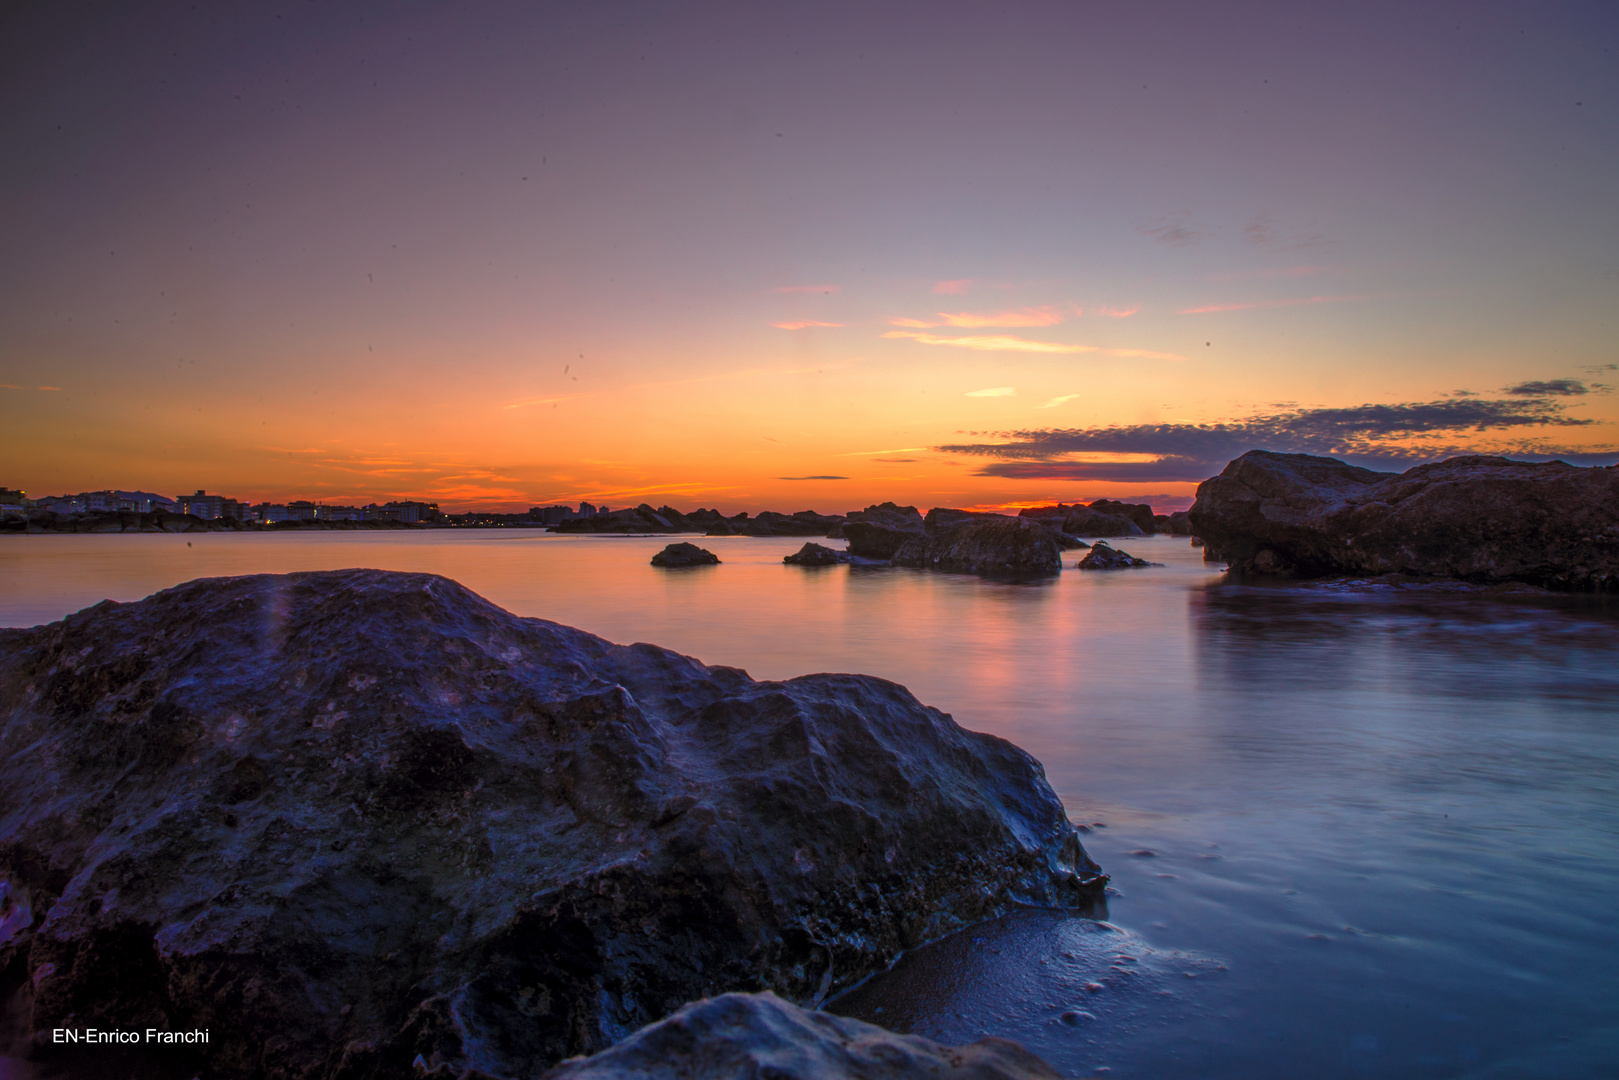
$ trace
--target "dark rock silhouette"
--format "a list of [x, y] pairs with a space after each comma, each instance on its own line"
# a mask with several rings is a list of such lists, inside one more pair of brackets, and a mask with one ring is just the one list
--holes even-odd
[[924, 529], [929, 535], [935, 535], [940, 531], [973, 521], [996, 518], [1005, 519], [1008, 515], [985, 512], [976, 512], [957, 509], [936, 507], [931, 509], [923, 519]]
[[1060, 1075], [1029, 1051], [1009, 1040], [986, 1038], [963, 1047], [946, 1047], [920, 1036], [895, 1034], [858, 1020], [800, 1009], [767, 992], [760, 994], [730, 994], [686, 1005], [673, 1015], [634, 1034], [616, 1046], [593, 1057], [560, 1065], [541, 1080], [733, 1080], [744, 1077], [770, 1077], [776, 1080], [1059, 1080]]
[[633, 508], [563, 521], [553, 528], [560, 533], [625, 533], [638, 534], [701, 531], [707, 531], [695, 525], [678, 512], [668, 507], [656, 510], [646, 503]]
[[620, 646], [545, 620], [517, 618], [440, 576], [353, 570], [194, 581], [133, 604], [102, 603], [45, 627], [0, 630], [0, 871], [8, 911], [0, 927], [0, 993], [17, 1004], [42, 1048], [56, 1026], [210, 1028], [210, 1043], [170, 1075], [380, 1078], [408, 1075], [418, 1055], [426, 1068], [528, 1077], [569, 1055], [596, 1051], [691, 999], [734, 990], [767, 990], [810, 1003], [890, 964], [900, 951], [1021, 902], [1083, 907], [1103, 883], [1034, 759], [1002, 739], [966, 731], [895, 684], [864, 676], [818, 675], [766, 683], [649, 645]]
[[969, 522], [945, 529], [935, 536], [915, 536], [898, 549], [890, 560], [895, 565], [954, 572], [1013, 577], [1031, 577], [1053, 575], [1061, 571], [1060, 546], [1051, 531], [1038, 522], [1013, 517], [997, 517]]
[[737, 534], [752, 536], [826, 536], [830, 530], [844, 521], [841, 516], [819, 514], [812, 511], [802, 511], [789, 515], [764, 510], [751, 520], [732, 526]]
[[1332, 574], [1377, 575], [1394, 574], [1463, 580], [1480, 584], [1520, 582], [1558, 589], [1619, 591], [1619, 468], [1580, 468], [1561, 462], [1529, 463], [1488, 456], [1460, 457], [1391, 474], [1357, 468], [1332, 458], [1249, 451], [1201, 486], [1189, 516], [1194, 532], [1205, 541], [1206, 559], [1228, 561], [1234, 572], [1306, 577]]
[[1151, 506], [1147, 504], [1130, 504], [1114, 500], [1102, 499], [1090, 503], [1087, 509], [1126, 519], [1134, 523], [1144, 536], [1155, 532], [1155, 516]]
[[1142, 535], [1144, 530], [1129, 518], [1076, 504], [1071, 506], [1060, 504], [1054, 507], [1029, 508], [1019, 512], [1020, 517], [1038, 520], [1067, 535], [1077, 537], [1112, 537]]
[[691, 543], [683, 542], [668, 545], [649, 560], [653, 566], [668, 568], [680, 568], [704, 565], [717, 565], [721, 562], [712, 552]]
[[844, 523], [842, 528], [843, 536], [848, 540], [848, 552], [857, 557], [874, 560], [890, 560], [907, 541], [923, 535], [918, 514], [916, 528], [900, 528], [875, 522], [851, 520]]
[[1077, 568], [1081, 570], [1105, 570], [1144, 567], [1156, 567], [1164, 565], [1132, 556], [1126, 552], [1114, 549], [1104, 542], [1098, 541], [1084, 558], [1078, 562]]
[[808, 566], [827, 566], [847, 563], [851, 561], [851, 557], [846, 551], [842, 551], [811, 542], [806, 544], [796, 553], [785, 556], [783, 560], [786, 564]]
[[924, 518], [915, 506], [899, 506], [890, 501], [866, 507], [864, 510], [848, 512], [844, 517], [850, 522], [856, 521], [887, 526], [898, 530], [921, 531], [924, 526]]

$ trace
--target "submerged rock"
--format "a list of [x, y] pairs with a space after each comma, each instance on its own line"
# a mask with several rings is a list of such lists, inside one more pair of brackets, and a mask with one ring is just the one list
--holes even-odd
[[769, 1077], [778, 1080], [1059, 1080], [1060, 1074], [1016, 1042], [990, 1037], [962, 1047], [948, 1047], [916, 1035], [899, 1035], [858, 1020], [800, 1009], [767, 992], [760, 994], [731, 994], [688, 1004], [669, 1017], [638, 1032], [621, 1043], [593, 1057], [566, 1063], [545, 1074], [542, 1080], [731, 1080], [744, 1077]]
[[1105, 570], [1142, 567], [1158, 567], [1164, 565], [1132, 556], [1126, 552], [1115, 549], [1104, 542], [1098, 541], [1091, 549], [1089, 554], [1078, 562], [1077, 568], [1081, 570]]
[[1303, 577], [1400, 574], [1489, 584], [1514, 581], [1558, 589], [1619, 590], [1619, 468], [1580, 468], [1561, 462], [1529, 463], [1484, 456], [1460, 457], [1392, 474], [1357, 468], [1331, 458], [1250, 450], [1200, 486], [1190, 517], [1193, 531], [1205, 541], [1206, 559], [1228, 561], [1233, 572]]
[[1050, 530], [1037, 522], [1019, 518], [997, 517], [977, 520], [946, 528], [935, 536], [915, 536], [897, 550], [891, 560], [894, 565], [954, 572], [1013, 577], [1029, 577], [1053, 575], [1061, 572], [1060, 546]]
[[407, 1075], [419, 1055], [426, 1068], [528, 1077], [569, 1055], [597, 1051], [691, 999], [736, 990], [771, 990], [792, 1001], [815, 1002], [890, 964], [900, 951], [1023, 902], [1083, 907], [1103, 885], [1036, 761], [1007, 741], [966, 731], [895, 684], [859, 675], [816, 675], [770, 683], [649, 645], [618, 646], [556, 623], [515, 617], [440, 576], [350, 570], [199, 580], [130, 604], [103, 603], [48, 626], [0, 631], [0, 872], [8, 902], [0, 944], [0, 991], [19, 1007], [43, 1052], [53, 1027], [208, 1028], [212, 1036], [183, 1075], [376, 1078]]
[[798, 552], [784, 557], [783, 562], [787, 564], [806, 566], [826, 566], [848, 563], [852, 560], [848, 552], [830, 548], [811, 542], [805, 544]]

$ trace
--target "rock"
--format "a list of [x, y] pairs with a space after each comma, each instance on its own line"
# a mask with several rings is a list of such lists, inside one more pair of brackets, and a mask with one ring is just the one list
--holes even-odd
[[1178, 536], [1190, 536], [1192, 532], [1188, 511], [1178, 511], [1166, 516], [1164, 525], [1158, 531]]
[[1529, 463], [1488, 456], [1460, 457], [1392, 474], [1360, 469], [1330, 458], [1249, 451], [1201, 486], [1189, 517], [1196, 534], [1205, 541], [1206, 558], [1227, 560], [1234, 572], [1309, 577], [1337, 574], [1368, 576], [1395, 574], [1466, 581], [1483, 585], [1517, 582], [1557, 589], [1619, 591], [1619, 468], [1580, 468], [1561, 462]]
[[763, 511], [754, 518], [736, 529], [739, 534], [753, 536], [826, 536], [828, 532], [843, 521], [842, 516], [821, 515], [811, 511], [801, 511], [790, 516], [770, 511]]
[[1053, 575], [1061, 572], [1060, 547], [1049, 529], [1037, 522], [1019, 518], [997, 517], [965, 523], [945, 529], [937, 536], [916, 535], [895, 552], [891, 560], [894, 565], [953, 572], [1013, 577], [1032, 577]]
[[1129, 504], [1114, 500], [1102, 499], [1089, 504], [1089, 509], [1129, 520], [1146, 536], [1155, 532], [1155, 516], [1149, 504]]
[[1106, 570], [1139, 567], [1155, 567], [1164, 565], [1135, 557], [1126, 552], [1114, 549], [1104, 542], [1098, 541], [1091, 549], [1090, 553], [1077, 563], [1077, 568], [1083, 570]]
[[1060, 530], [1075, 537], [1115, 537], [1144, 535], [1148, 530], [1144, 530], [1132, 519], [1083, 506], [1069, 507], [1060, 521]]
[[915, 529], [895, 527], [874, 522], [850, 520], [843, 524], [842, 532], [848, 543], [848, 552], [852, 555], [867, 559], [888, 560], [909, 540], [923, 535], [918, 514], [918, 525]]
[[623, 647], [554, 623], [511, 616], [449, 580], [431, 575], [348, 570], [193, 581], [129, 605], [106, 602], [40, 628], [0, 630], [0, 877], [9, 898], [0, 936], [0, 996], [14, 1001], [41, 1051], [57, 1026], [209, 1028], [211, 1039], [182, 1075], [383, 1078], [440, 1068], [529, 1077], [569, 1055], [597, 1051], [692, 999], [735, 990], [770, 990], [792, 1001], [815, 1002], [890, 964], [901, 951], [1024, 902], [1083, 908], [1104, 886], [1035, 760], [1006, 741], [966, 731], [895, 684], [859, 675], [816, 675], [770, 683], [644, 644]]
[[936, 535], [939, 531], [977, 520], [996, 518], [1008, 518], [1008, 515], [936, 507], [931, 509], [924, 519], [924, 530], [930, 535]]
[[962, 1047], [946, 1047], [920, 1036], [896, 1034], [857, 1020], [801, 1009], [767, 992], [760, 994], [735, 993], [688, 1004], [668, 1018], [639, 1031], [617, 1045], [590, 1058], [568, 1062], [547, 1073], [541, 1080], [731, 1080], [744, 1077], [769, 1077], [778, 1080], [1059, 1080], [1060, 1074], [1016, 1042], [990, 1037]]
[[924, 526], [924, 519], [915, 506], [899, 506], [890, 501], [869, 506], [861, 511], [851, 511], [844, 515], [849, 522], [859, 521], [871, 524], [885, 525], [896, 530], [921, 531]]
[[847, 552], [829, 548], [822, 545], [811, 542], [805, 544], [798, 552], [784, 557], [783, 562], [791, 565], [812, 566], [816, 567], [843, 564], [851, 561], [851, 557]]
[[734, 529], [729, 521], [721, 520], [707, 529], [706, 536], [731, 536], [736, 534]]
[[712, 553], [691, 543], [682, 542], [668, 545], [652, 557], [650, 565], [667, 568], [680, 568], [704, 565], [718, 565], [721, 561]]

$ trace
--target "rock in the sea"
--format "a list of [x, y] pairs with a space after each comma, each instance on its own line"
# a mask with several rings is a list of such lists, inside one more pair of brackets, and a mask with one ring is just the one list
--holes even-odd
[[619, 533], [640, 534], [696, 531], [707, 532], [707, 526], [694, 524], [678, 512], [667, 506], [655, 510], [647, 503], [633, 508], [564, 521], [555, 526], [555, 531], [562, 533]]
[[848, 542], [848, 553], [864, 559], [879, 560], [889, 560], [908, 541], [923, 535], [919, 517], [915, 528], [902, 528], [874, 522], [850, 520], [842, 525], [842, 535]]
[[1019, 517], [1036, 519], [1065, 534], [1076, 537], [1112, 537], [1141, 535], [1146, 531], [1129, 518], [1078, 504], [1070, 506], [1059, 503], [1054, 507], [1031, 508], [1020, 511]]
[[934, 507], [928, 512], [923, 521], [925, 531], [932, 536], [943, 530], [973, 521], [996, 518], [1007, 518], [1009, 515], [986, 512], [977, 512], [950, 508]]
[[734, 1080], [757, 1077], [775, 1080], [1059, 1080], [1060, 1074], [1016, 1042], [991, 1037], [960, 1047], [944, 1046], [920, 1036], [897, 1034], [857, 1020], [801, 1009], [767, 992], [759, 994], [735, 993], [693, 1003], [593, 1057], [568, 1062], [547, 1073], [541, 1080]]
[[680, 568], [705, 565], [717, 565], [721, 562], [712, 552], [688, 542], [681, 542], [668, 545], [652, 557], [650, 565], [667, 568]]
[[1123, 518], [1132, 522], [1145, 536], [1156, 532], [1156, 518], [1150, 504], [1130, 504], [1115, 500], [1103, 499], [1092, 502], [1088, 507], [1090, 510]]
[[1128, 553], [1114, 548], [1104, 542], [1098, 541], [1084, 558], [1078, 562], [1077, 568], [1081, 570], [1106, 570], [1139, 567], [1156, 567], [1164, 565], [1132, 556]]
[[649, 645], [619, 646], [555, 623], [513, 616], [438, 576], [352, 570], [195, 581], [130, 604], [103, 603], [47, 626], [0, 630], [0, 875], [8, 898], [0, 932], [0, 995], [18, 1007], [42, 1051], [55, 1027], [210, 1029], [210, 1041], [168, 1075], [379, 1078], [408, 1075], [418, 1055], [426, 1068], [529, 1077], [570, 1055], [597, 1051], [698, 996], [767, 988], [794, 1002], [815, 1002], [889, 964], [901, 951], [1022, 902], [1083, 907], [1103, 885], [1036, 761], [1007, 741], [966, 731], [892, 682], [845, 674], [762, 682]]
[[851, 557], [847, 552], [808, 542], [796, 553], [785, 556], [783, 562], [791, 565], [812, 566], [827, 566], [847, 563], [851, 561]]
[[891, 561], [895, 565], [962, 573], [1012, 577], [1032, 577], [1053, 575], [1061, 572], [1061, 548], [1051, 531], [1040, 523], [1026, 519], [999, 516], [948, 527], [935, 536], [916, 535], [893, 553]]
[[1460, 457], [1391, 474], [1357, 468], [1331, 458], [1250, 450], [1200, 486], [1190, 517], [1193, 531], [1205, 541], [1206, 558], [1227, 560], [1234, 572], [1308, 577], [1338, 574], [1371, 576], [1398, 574], [1490, 584], [1520, 582], [1556, 589], [1619, 590], [1619, 468], [1580, 468], [1561, 462], [1529, 463], [1484, 456]]
[[754, 518], [732, 527], [737, 534], [752, 536], [826, 536], [828, 532], [844, 521], [840, 515], [824, 515], [811, 511], [802, 511], [789, 515], [764, 510]]
[[875, 504], [858, 511], [849, 511], [844, 517], [850, 522], [861, 522], [884, 525], [900, 530], [921, 531], [924, 526], [924, 518], [915, 506], [899, 506], [889, 500], [881, 504]]

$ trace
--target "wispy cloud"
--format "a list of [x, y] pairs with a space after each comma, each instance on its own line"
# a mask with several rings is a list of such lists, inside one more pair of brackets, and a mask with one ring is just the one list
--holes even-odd
[[961, 295], [967, 293], [972, 287], [974, 279], [950, 279], [937, 281], [932, 289], [933, 293], [941, 295]]
[[818, 285], [802, 285], [786, 286], [775, 288], [774, 292], [784, 294], [806, 293], [821, 294], [834, 294], [841, 291], [841, 286], [836, 284], [822, 284]]
[[521, 399], [502, 406], [507, 409], [513, 409], [556, 404], [583, 395], [569, 395], [565, 396]]
[[1080, 394], [1069, 394], [1052, 398], [1043, 404], [1036, 407], [1042, 409], [1053, 408], [1080, 397]]
[[1510, 395], [1526, 397], [1562, 396], [1575, 396], [1588, 394], [1592, 390], [1578, 380], [1564, 378], [1544, 381], [1526, 381], [1505, 389], [1504, 392]]
[[810, 320], [791, 322], [779, 322], [770, 324], [777, 328], [787, 330], [797, 330], [814, 327], [840, 327], [844, 325], [840, 323]]
[[1179, 247], [1196, 246], [1216, 235], [1214, 230], [1194, 222], [1189, 214], [1181, 214], [1158, 219], [1146, 225], [1139, 226], [1137, 231], [1159, 243]]
[[[1021, 430], [998, 433], [991, 442], [938, 446], [937, 451], [996, 460], [979, 470], [980, 475], [1029, 480], [1194, 481], [1209, 478], [1242, 453], [1255, 448], [1338, 457], [1372, 468], [1400, 468], [1459, 453], [1495, 452], [1540, 459], [1554, 456], [1575, 462], [1606, 463], [1619, 453], [1619, 446], [1570, 447], [1534, 439], [1533, 431], [1592, 425], [1595, 421], [1567, 416], [1564, 405], [1547, 397], [1518, 400], [1468, 399], [1339, 408], [1294, 409], [1217, 424], [1169, 424]], [[1518, 433], [1517, 437], [1481, 447], [1478, 435], [1493, 431]], [[1091, 455], [1150, 455], [1149, 459], [1099, 461], [1083, 459]]]
[[911, 447], [907, 448], [901, 448], [860, 452], [850, 452], [838, 455], [836, 456], [871, 456], [888, 454], [911, 453], [924, 451], [928, 449], [927, 447]]
[[1057, 354], [1075, 354], [1096, 353], [1121, 357], [1153, 359], [1182, 360], [1186, 358], [1177, 354], [1138, 349], [1102, 347], [1087, 345], [1073, 345], [1035, 341], [1007, 335], [994, 335], [959, 337], [945, 337], [921, 332], [894, 330], [881, 335], [886, 338], [907, 338], [925, 345], [958, 347], [980, 351], [1003, 351]]
[[1299, 298], [1290, 298], [1208, 305], [1180, 310], [1182, 314], [1211, 313], [1266, 308], [1283, 307], [1363, 300], [1371, 298], [1373, 294], [1360, 294], [1358, 295], [1327, 295]]
[[1095, 309], [1094, 314], [1100, 316], [1118, 318], [1129, 317], [1139, 312], [1142, 308], [1139, 305], [1127, 308], [1120, 308], [1105, 306]]
[[892, 325], [917, 328], [931, 328], [945, 326], [964, 328], [1018, 328], [1052, 326], [1063, 322], [1068, 316], [1068, 312], [1055, 304], [1041, 307], [1028, 307], [1016, 310], [986, 313], [961, 312], [957, 313], [938, 312], [934, 321], [905, 318], [890, 319]]
[[1005, 386], [990, 388], [968, 392], [963, 396], [984, 398], [1013, 396], [1017, 393], [1014, 387]]
[[846, 480], [850, 477], [834, 475], [809, 475], [811, 476], [793, 477], [777, 477], [778, 480], [791, 481], [815, 481]]
[[49, 385], [41, 385], [34, 388], [40, 391], [59, 391], [63, 388], [57, 386]]

